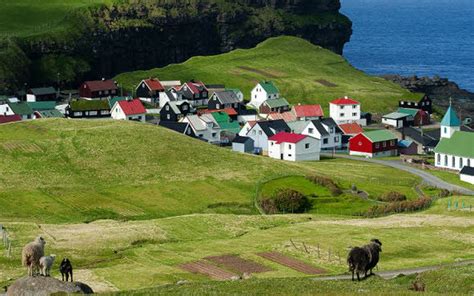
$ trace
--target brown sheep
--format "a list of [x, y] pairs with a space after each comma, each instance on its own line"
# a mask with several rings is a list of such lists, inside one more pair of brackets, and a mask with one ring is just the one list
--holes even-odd
[[23, 266], [27, 267], [28, 271], [28, 276], [33, 276], [35, 271], [38, 273], [40, 264], [40, 258], [44, 256], [44, 247], [46, 243], [44, 239], [41, 236], [36, 238], [33, 242], [28, 243], [22, 250], [22, 262]]

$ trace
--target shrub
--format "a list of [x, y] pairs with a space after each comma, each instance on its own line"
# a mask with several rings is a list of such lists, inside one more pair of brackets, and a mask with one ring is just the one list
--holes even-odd
[[443, 198], [443, 197], [447, 197], [451, 195], [451, 192], [449, 190], [445, 189], [441, 189], [438, 195], [438, 197]]
[[289, 189], [282, 189], [277, 192], [273, 196], [264, 198], [260, 202], [260, 206], [264, 212], [268, 214], [285, 213], [303, 213], [310, 209], [312, 205], [308, 198], [301, 193], [295, 190]]
[[399, 192], [393, 191], [392, 192], [388, 192], [383, 194], [377, 198], [378, 200], [386, 202], [396, 202], [403, 201], [407, 200], [407, 197], [403, 194]]
[[332, 179], [320, 176], [312, 175], [308, 176], [306, 176], [306, 179], [318, 185], [319, 185], [323, 186], [329, 189], [333, 197], [334, 196], [338, 196], [342, 194], [342, 190], [339, 187]]
[[409, 212], [421, 210], [425, 209], [431, 205], [432, 201], [431, 197], [422, 197], [418, 199], [410, 201], [404, 201], [394, 202], [387, 204], [374, 206], [369, 209], [366, 214], [367, 217], [375, 217], [388, 214], [395, 213]]

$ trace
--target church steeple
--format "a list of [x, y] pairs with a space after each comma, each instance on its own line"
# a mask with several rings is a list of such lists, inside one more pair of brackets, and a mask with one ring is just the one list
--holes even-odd
[[450, 104], [448, 109], [441, 122], [441, 138], [450, 138], [456, 131], [460, 131], [461, 123], [461, 122], [454, 109], [452, 106], [452, 100], [450, 97]]

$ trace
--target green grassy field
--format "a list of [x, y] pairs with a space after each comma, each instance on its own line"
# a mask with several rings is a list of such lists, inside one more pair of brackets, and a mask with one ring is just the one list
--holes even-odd
[[286, 174], [320, 174], [334, 178], [343, 188], [349, 188], [353, 184], [375, 196], [388, 191], [400, 191], [410, 196], [417, 196], [413, 188], [420, 180], [415, 176], [389, 168], [362, 162], [326, 159], [320, 162], [290, 163], [249, 155], [242, 155], [183, 136], [157, 126], [107, 120], [90, 121], [53, 119], [18, 123], [0, 126], [0, 151], [3, 156], [0, 160], [0, 193], [0, 220], [31, 221], [42, 223], [87, 222], [99, 219], [147, 219], [197, 213], [222, 213], [255, 214], [254, 203], [256, 186], [260, 180]]
[[361, 101], [363, 111], [372, 112], [384, 112], [395, 109], [400, 98], [419, 98], [419, 95], [411, 93], [394, 84], [383, 79], [370, 76], [354, 68], [342, 57], [297, 37], [278, 37], [271, 38], [252, 49], [244, 50], [239, 49], [225, 54], [206, 57], [194, 57], [183, 63], [146, 71], [139, 71], [118, 75], [115, 79], [131, 90], [143, 79], [149, 77], [157, 77], [162, 80], [183, 80], [198, 79], [207, 83], [224, 84], [228, 87], [240, 88], [248, 99], [251, 90], [258, 81], [265, 79], [273, 80], [279, 88], [282, 95], [288, 99], [290, 103], [319, 103], [328, 112], [328, 102], [338, 97], [349, 96]]

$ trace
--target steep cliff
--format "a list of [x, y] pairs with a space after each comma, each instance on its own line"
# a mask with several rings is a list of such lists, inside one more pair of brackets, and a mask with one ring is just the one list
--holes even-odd
[[[29, 73], [31, 84], [45, 84], [55, 82], [59, 79], [65, 84], [73, 85], [83, 78], [92, 78], [108, 77], [121, 72], [162, 66], [183, 61], [195, 55], [210, 55], [229, 51], [238, 48], [249, 48], [270, 37], [284, 34], [298, 36], [341, 54], [344, 44], [349, 41], [352, 32], [350, 20], [339, 13], [340, 0], [219, 0], [171, 1], [167, 0], [155, 1], [118, 1], [114, 4], [93, 6], [70, 14], [68, 18], [70, 31], [15, 40], [28, 59], [23, 65], [22, 69], [13, 69], [13, 72]], [[21, 87], [25, 81], [11, 80], [2, 84], [10, 88]]]

